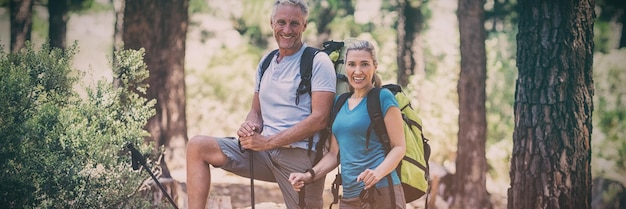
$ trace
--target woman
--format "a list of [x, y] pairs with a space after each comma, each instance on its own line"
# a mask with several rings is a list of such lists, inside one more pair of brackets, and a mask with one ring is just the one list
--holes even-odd
[[[299, 191], [304, 185], [324, 176], [341, 163], [341, 170], [343, 190], [343, 196], [340, 202], [340, 208], [389, 208], [393, 201], [397, 208], [405, 208], [406, 204], [398, 175], [395, 170], [405, 153], [405, 144], [401, 112], [393, 94], [388, 89], [382, 89], [380, 95], [381, 106], [384, 114], [384, 119], [390, 139], [391, 150], [387, 153], [382, 143], [375, 134], [370, 134], [369, 144], [366, 145], [367, 129], [371, 122], [367, 110], [367, 95], [370, 90], [380, 86], [376, 74], [378, 64], [374, 47], [369, 41], [357, 40], [349, 43], [346, 52], [346, 74], [352, 91], [349, 99], [340, 109], [332, 125], [332, 134], [329, 152], [312, 168], [302, 173], [292, 173], [289, 179], [295, 190]], [[392, 178], [395, 199], [391, 200], [389, 182], [386, 178], [390, 173]]]

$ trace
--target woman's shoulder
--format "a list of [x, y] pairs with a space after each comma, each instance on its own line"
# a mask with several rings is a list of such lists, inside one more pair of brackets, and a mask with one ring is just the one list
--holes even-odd
[[391, 92], [392, 91], [386, 88], [381, 88], [380, 93], [380, 97], [381, 99], [386, 98], [395, 98], [395, 95]]
[[398, 106], [398, 103], [396, 99], [394, 94], [388, 89], [384, 88], [381, 88], [379, 98], [383, 107], [396, 106]]

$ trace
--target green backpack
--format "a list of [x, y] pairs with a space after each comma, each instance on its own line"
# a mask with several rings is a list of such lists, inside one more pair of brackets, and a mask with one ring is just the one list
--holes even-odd
[[[430, 155], [430, 146], [427, 139], [423, 135], [421, 120], [411, 105], [410, 100], [402, 91], [401, 86], [394, 84], [389, 84], [382, 87], [390, 90], [395, 96], [400, 108], [402, 114], [406, 147], [406, 153], [396, 170], [400, 178], [404, 192], [406, 203], [411, 202], [421, 197], [429, 191], [429, 167], [428, 162]], [[370, 131], [374, 131], [382, 142], [387, 152], [390, 150], [390, 145], [389, 136], [386, 129], [382, 112], [379, 95], [381, 88], [374, 88], [367, 94], [367, 107], [371, 123], [369, 127], [367, 136], [369, 136]], [[351, 95], [351, 93], [345, 93], [340, 95], [333, 107], [331, 121], [333, 121], [341, 107]], [[332, 203], [337, 203], [338, 197], [338, 186], [341, 182], [340, 174], [337, 174], [337, 178], [333, 183], [332, 190], [335, 199]], [[391, 182], [390, 175], [387, 179]], [[394, 196], [393, 191], [391, 196]]]
[[343, 41], [332, 41], [334, 40], [324, 42], [322, 51], [328, 54], [334, 65], [336, 73], [337, 78], [336, 95], [340, 95], [344, 93], [349, 92], [349, 85], [348, 80], [345, 74], [346, 74], [345, 66], [346, 48], [345, 46], [352, 42], [355, 39], [347, 39]]

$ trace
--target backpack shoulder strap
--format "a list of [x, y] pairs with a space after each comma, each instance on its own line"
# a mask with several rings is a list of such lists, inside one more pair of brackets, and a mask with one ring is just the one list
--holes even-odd
[[[382, 142], [383, 146], [387, 153], [391, 151], [390, 139], [386, 129], [380, 101], [380, 94], [381, 88], [374, 88], [367, 94], [367, 107], [371, 122], [368, 132], [367, 136], [366, 143], [367, 144], [369, 140], [369, 131], [374, 128], [374, 131]], [[390, 198], [394, 200], [395, 194], [394, 189], [390, 186]], [[391, 174], [387, 175], [388, 185], [393, 185]], [[395, 207], [395, 204], [392, 200], [391, 204], [391, 208]]]
[[300, 69], [301, 81], [298, 87], [296, 94], [296, 104], [299, 104], [299, 96], [306, 93], [311, 93], [311, 83], [313, 63], [315, 57], [319, 50], [315, 48], [311, 47], [306, 47], [301, 57], [300, 65]]
[[[331, 110], [331, 114], [329, 119], [328, 128], [329, 132], [332, 133], [332, 126], [335, 120], [338, 113], [347, 100], [352, 94], [352, 92], [347, 92], [342, 94], [341, 94], [335, 102]], [[339, 160], [339, 154], [338, 152], [337, 160]]]
[[310, 82], [312, 71], [313, 61], [316, 55], [319, 51], [318, 49], [311, 47], [306, 47], [301, 57], [300, 66], [300, 72], [303, 79], [308, 79]]
[[[380, 102], [380, 94], [381, 88], [374, 88], [370, 90], [367, 96], [367, 108], [368, 112], [371, 122], [370, 127], [368, 127], [368, 136], [370, 135], [369, 132], [372, 128], [384, 146], [387, 152], [390, 150], [390, 140], [385, 126], [384, 119]], [[368, 143], [369, 137], [366, 138], [366, 144]]]
[[[333, 124], [336, 117], [341, 108], [352, 94], [352, 92], [347, 92], [342, 94], [341, 94], [334, 103], [333, 107], [331, 110], [331, 115], [329, 125], [329, 129], [332, 129], [332, 124]], [[343, 184], [342, 183], [340, 169], [337, 169], [337, 173], [335, 179], [332, 184], [331, 187], [331, 192], [333, 195], [333, 201], [330, 205], [331, 208], [333, 204], [337, 204], [339, 200], [339, 194], [338, 196], [339, 189], [339, 185]], [[339, 163], [340, 153], [338, 150], [337, 156], [337, 160]]]
[[340, 95], [337, 100], [334, 104], [332, 110], [331, 109], [330, 126], [331, 126], [335, 119], [342, 106], [344, 105], [347, 100], [352, 94], [352, 92], [347, 92]]
[[[320, 151], [325, 144], [327, 142], [325, 141], [330, 139], [332, 132], [332, 125], [339, 111], [343, 105], [351, 95], [353, 93], [349, 92], [346, 92], [339, 96], [339, 97], [336, 102], [334, 102], [332, 109], [331, 109], [329, 121], [325, 130], [320, 133], [325, 134], [320, 137], [320, 141], [318, 143], [318, 148], [315, 149]], [[317, 163], [323, 156], [322, 157], [322, 152], [317, 152], [316, 154], [316, 158], [315, 162]], [[339, 156], [336, 158], [339, 159]]]
[[[302, 87], [302, 82], [308, 82], [308, 86], [306, 86], [309, 93], [310, 93], [311, 89], [310, 82], [311, 82], [312, 74], [313, 62], [315, 57], [319, 51], [318, 49], [311, 47], [307, 47], [304, 51], [301, 58], [300, 65], [300, 73], [302, 81], [300, 86]], [[300, 91], [300, 89], [297, 90]]]
[[273, 58], [278, 52], [278, 49], [276, 49], [269, 53], [263, 61], [261, 67], [261, 74], [260, 72], [261, 77], [262, 79], [262, 77], [269, 66], [270, 65]]

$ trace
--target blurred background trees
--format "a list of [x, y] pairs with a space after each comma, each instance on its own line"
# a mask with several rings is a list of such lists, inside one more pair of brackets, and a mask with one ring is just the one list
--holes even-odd
[[484, 8], [482, 0], [458, 1], [457, 17], [459, 22], [460, 44], [460, 73], [457, 87], [459, 108], [457, 154], [455, 166], [454, 184], [451, 190], [454, 200], [451, 208], [492, 208], [491, 202], [488, 198], [489, 195], [486, 188], [486, 177], [487, 169], [486, 151], [487, 125], [485, 104], [486, 100], [485, 88], [486, 84], [486, 52], [485, 45], [486, 33], [484, 29]]
[[[209, 1], [201, 0], [155, 2], [111, 0], [0, 0], [0, 44], [7, 46], [3, 51], [18, 53], [30, 39], [34, 44], [30, 51], [37, 52], [47, 40], [52, 47], [67, 48], [68, 43], [78, 42], [76, 49], [71, 49], [70, 76], [74, 76], [87, 87], [95, 88], [97, 79], [108, 83], [121, 82], [114, 71], [119, 56], [113, 56], [112, 49], [124, 43], [126, 49], [145, 49], [145, 59], [150, 76], [144, 83], [151, 86], [143, 96], [156, 101], [152, 125], [144, 126], [151, 134], [151, 157], [161, 153], [157, 146], [164, 145], [170, 176], [184, 182], [184, 158], [170, 148], [184, 146], [187, 135], [206, 134], [231, 137], [250, 106], [256, 66], [264, 53], [276, 48], [269, 24], [272, 1], [260, 0]], [[463, 78], [460, 28], [466, 26], [457, 15], [457, 0], [429, 1], [401, 0], [388, 1], [346, 0], [311, 0], [309, 22], [304, 38], [309, 45], [319, 47], [324, 40], [340, 40], [355, 36], [375, 43], [379, 52], [379, 71], [384, 83], [402, 83], [423, 116], [426, 137], [431, 138], [433, 170], [434, 175], [457, 174], [468, 175], [464, 169], [457, 169], [457, 158], [463, 158], [460, 139], [463, 102], [459, 82]], [[593, 76], [595, 83], [591, 149], [591, 171], [594, 179], [604, 179], [610, 187], [594, 189], [594, 200], [622, 198], [625, 183], [626, 123], [626, 104], [620, 82], [626, 78], [623, 47], [624, 1], [612, 0], [598, 0], [595, 7]], [[484, 10], [485, 82], [485, 108], [486, 129], [484, 150], [486, 163], [484, 185], [495, 208], [506, 207], [513, 144], [515, 88], [518, 71], [516, 64], [519, 14], [517, 0], [486, 0], [482, 6]], [[6, 147], [2, 151], [3, 156], [17, 155], [17, 149]], [[2, 135], [2, 141], [9, 141], [22, 134]], [[31, 191], [35, 184], [18, 184]], [[67, 98], [87, 98], [86, 94]], [[33, 182], [25, 177], [17, 182]], [[87, 168], [86, 164], [77, 164], [79, 168]], [[132, 31], [124, 31], [124, 24]]]

